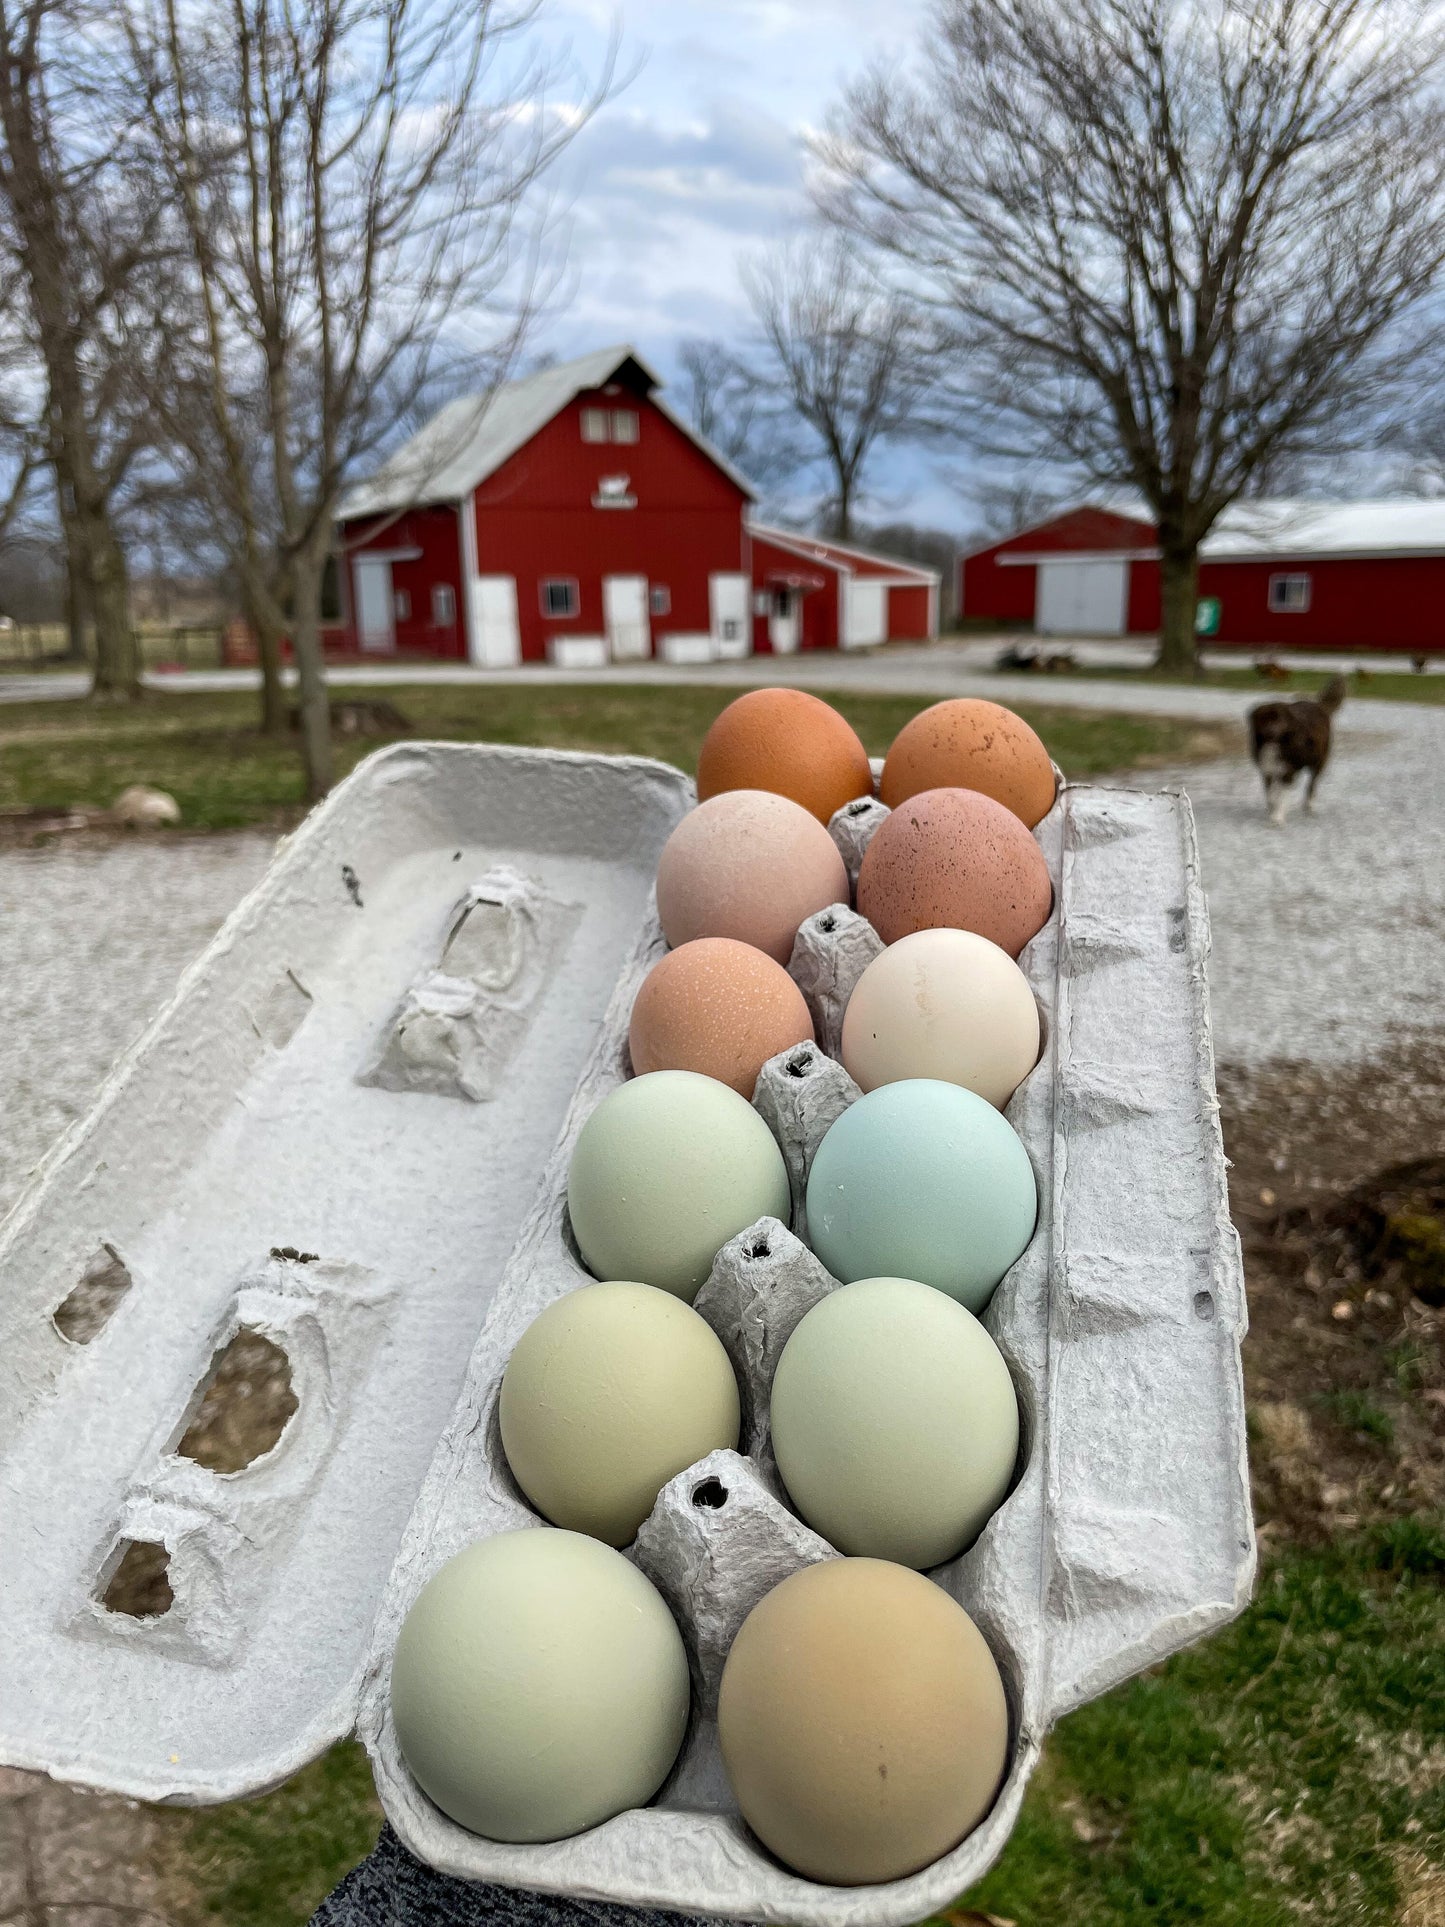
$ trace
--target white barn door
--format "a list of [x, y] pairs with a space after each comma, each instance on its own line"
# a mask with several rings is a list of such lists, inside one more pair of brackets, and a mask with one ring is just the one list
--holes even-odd
[[645, 659], [651, 655], [651, 638], [648, 601], [648, 577], [639, 575], [618, 575], [603, 577], [603, 611], [610, 658], [614, 661]]
[[472, 660], [485, 667], [511, 667], [520, 661], [520, 635], [515, 577], [491, 575], [472, 577], [471, 600], [476, 628], [476, 646], [472, 653]]
[[875, 578], [848, 577], [844, 579], [843, 612], [841, 646], [845, 648], [865, 647], [884, 642], [887, 638], [888, 588], [886, 583]]
[[353, 562], [357, 635], [360, 650], [367, 653], [390, 653], [395, 648], [394, 610], [391, 561], [358, 556]]
[[1082, 561], [1062, 559], [1037, 564], [1035, 628], [1040, 635], [1118, 636], [1125, 632], [1129, 565], [1127, 561], [1098, 560]]
[[715, 573], [709, 576], [710, 623], [715, 654], [722, 659], [747, 658], [752, 652], [750, 603], [751, 589], [749, 577], [743, 574]]

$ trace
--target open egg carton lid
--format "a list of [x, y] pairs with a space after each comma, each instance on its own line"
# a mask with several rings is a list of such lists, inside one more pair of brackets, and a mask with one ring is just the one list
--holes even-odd
[[[371, 757], [293, 837], [0, 1230], [0, 1538], [9, 1549], [0, 1591], [0, 1760], [138, 1797], [204, 1803], [275, 1785], [355, 1726], [369, 1745], [386, 1811], [412, 1849], [445, 1871], [565, 1894], [754, 1919], [903, 1927], [950, 1901], [998, 1857], [1051, 1721], [1234, 1615], [1253, 1574], [1239, 1353], [1246, 1318], [1238, 1245], [1228, 1218], [1204, 979], [1208, 937], [1190, 806], [1181, 795], [1066, 788], [1037, 833], [1055, 883], [1054, 915], [1020, 959], [1044, 1014], [1045, 1054], [1008, 1109], [1040, 1179], [1040, 1227], [984, 1317], [1015, 1375], [1024, 1423], [1019, 1481], [974, 1548], [933, 1576], [973, 1614], [998, 1657], [1011, 1705], [1010, 1769], [991, 1814], [956, 1850], [920, 1873], [878, 1888], [824, 1888], [781, 1868], [742, 1826], [720, 1770], [709, 1700], [728, 1631], [760, 1578], [829, 1552], [779, 1505], [757, 1424], [755, 1456], [698, 1468], [732, 1506], [692, 1508], [689, 1474], [667, 1489], [641, 1539], [694, 1647], [695, 1719], [680, 1764], [654, 1804], [557, 1844], [510, 1847], [466, 1833], [424, 1800], [399, 1756], [386, 1702], [390, 1652], [405, 1608], [436, 1567], [474, 1536], [535, 1522], [505, 1473], [494, 1396], [510, 1347], [537, 1309], [584, 1280], [565, 1222], [566, 1161], [585, 1116], [624, 1075], [631, 997], [662, 946], [650, 893], [658, 853], [693, 796], [680, 773], [646, 761], [415, 744]], [[176, 1453], [216, 1355], [243, 1326], [287, 1351], [298, 1408], [275, 1448], [240, 1473], [217, 1475]], [[849, 913], [826, 915], [795, 963], [826, 1040], [867, 949]], [[165, 1613], [133, 1620], [102, 1605], [110, 1573], [130, 1541], [164, 1545], [173, 1600]], [[774, 1122], [798, 1178], [843, 1076], [817, 1054]], [[52, 1315], [97, 1264], [128, 1283], [104, 1328], [83, 1344], [62, 1337]], [[853, 866], [882, 806], [851, 806], [833, 828]], [[779, 1225], [773, 1252], [818, 1269]]]

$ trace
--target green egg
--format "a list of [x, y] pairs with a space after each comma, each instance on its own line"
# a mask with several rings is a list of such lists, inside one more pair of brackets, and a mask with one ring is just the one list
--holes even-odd
[[790, 1208], [789, 1180], [782, 1155], [768, 1127], [745, 1099], [727, 1085], [690, 1071], [659, 1071], [630, 1080], [606, 1097], [583, 1126], [575, 1147], [568, 1177], [568, 1209], [579, 1252], [593, 1275], [604, 1280], [630, 1280], [661, 1288], [691, 1303], [708, 1275], [718, 1248], [764, 1215], [787, 1220]]

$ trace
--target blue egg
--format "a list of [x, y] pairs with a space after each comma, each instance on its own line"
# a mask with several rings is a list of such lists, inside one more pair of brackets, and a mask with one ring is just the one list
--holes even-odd
[[881, 1276], [915, 1279], [943, 1291], [976, 1314], [982, 1311], [1001, 1279], [1031, 1241], [1037, 1218], [1037, 1192], [1032, 1166], [1018, 1135], [991, 1103], [960, 1086], [929, 1078], [887, 1083], [860, 1098], [830, 1127], [815, 1156], [807, 1187], [807, 1226], [815, 1252], [830, 1272], [845, 1283]]

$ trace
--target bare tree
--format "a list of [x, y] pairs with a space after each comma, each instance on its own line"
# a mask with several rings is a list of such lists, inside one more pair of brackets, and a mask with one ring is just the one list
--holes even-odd
[[789, 410], [743, 356], [714, 340], [692, 339], [681, 344], [682, 408], [697, 432], [765, 495], [781, 486], [803, 466], [807, 458]]
[[913, 301], [879, 284], [846, 241], [836, 236], [820, 242], [815, 236], [786, 244], [744, 268], [744, 281], [762, 339], [752, 378], [763, 394], [788, 408], [812, 441], [808, 453], [826, 469], [830, 484], [829, 508], [835, 533], [846, 539], [851, 533], [856, 503], [871, 458], [881, 444], [922, 430], [931, 374], [929, 345]]
[[28, 310], [28, 333], [43, 375], [47, 399], [47, 457], [54, 470], [69, 570], [96, 628], [95, 694], [122, 700], [139, 693], [140, 660], [131, 621], [125, 554], [115, 526], [115, 502], [150, 431], [133, 363], [135, 345], [127, 314], [135, 280], [153, 256], [159, 211], [136, 179], [127, 123], [114, 97], [99, 105], [94, 51], [105, 10], [87, 0], [0, 0], [0, 200]]
[[1445, 132], [1441, 104], [1441, 14], [1432, 0], [958, 0], [942, 0], [913, 77], [878, 70], [855, 87], [821, 152], [831, 177], [822, 195], [832, 217], [884, 250], [951, 324], [967, 382], [958, 425], [985, 447], [1068, 466], [1093, 482], [1138, 489], [1157, 519], [1163, 594], [1160, 663], [1193, 665], [1198, 545], [1217, 517], [1278, 454], [1328, 451], [1372, 430], [1388, 384], [1404, 370], [1403, 332], [1445, 261]]
[[532, 60], [506, 66], [501, 56], [537, 16], [537, 0], [286, 0], [138, 0], [132, 16], [132, 58], [150, 103], [150, 144], [175, 201], [184, 244], [190, 325], [181, 377], [165, 403], [189, 468], [221, 509], [243, 601], [263, 641], [288, 636], [297, 662], [307, 790], [319, 796], [331, 782], [329, 715], [320, 634], [322, 592], [338, 500], [347, 478], [374, 458], [397, 425], [464, 360], [488, 376], [507, 363], [527, 314], [525, 205], [531, 189], [599, 100], [601, 87], [553, 113], [547, 100], [558, 70]]

